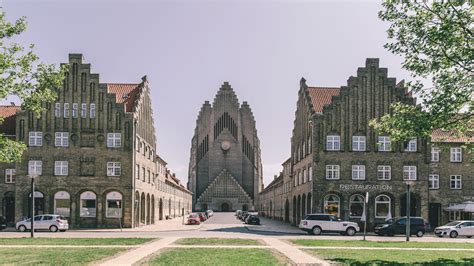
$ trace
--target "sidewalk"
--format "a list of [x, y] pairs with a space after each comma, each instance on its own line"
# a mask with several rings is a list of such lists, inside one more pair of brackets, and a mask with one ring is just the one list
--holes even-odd
[[[189, 225], [183, 224], [183, 217], [177, 217], [172, 219], [166, 220], [156, 221], [156, 223], [151, 225], [142, 225], [138, 227], [132, 228], [123, 228], [122, 231], [125, 232], [158, 232], [181, 231], [196, 230], [200, 229], [202, 224], [198, 225]], [[96, 232], [121, 232], [121, 228], [112, 228], [114, 229], [102, 228], [97, 229], [70, 229], [70, 231]]]

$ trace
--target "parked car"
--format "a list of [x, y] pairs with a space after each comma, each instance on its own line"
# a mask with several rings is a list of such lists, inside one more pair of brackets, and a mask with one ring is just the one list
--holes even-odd
[[360, 231], [358, 224], [353, 222], [343, 221], [335, 216], [328, 214], [308, 214], [304, 219], [300, 221], [299, 228], [302, 230], [314, 235], [319, 235], [324, 232], [335, 232], [351, 236], [355, 235], [356, 233]]
[[[48, 214], [44, 215], [39, 215], [34, 217], [34, 224], [35, 230], [48, 230], [54, 232], [60, 231], [62, 232], [66, 231], [69, 227], [67, 219], [62, 216], [53, 214]], [[24, 232], [31, 229], [31, 221], [28, 217], [28, 219], [23, 220], [16, 223], [16, 229], [21, 232]]]
[[207, 210], [206, 212], [208, 217], [212, 217], [213, 215], [213, 211], [211, 210]]
[[437, 236], [439, 237], [448, 236], [448, 234], [451, 238], [455, 238], [459, 236], [465, 236], [468, 238], [470, 238], [474, 236], [474, 221], [453, 221], [443, 226], [437, 227], [436, 227], [434, 231]]
[[238, 217], [239, 217], [239, 219], [243, 221], [245, 216], [249, 213], [247, 211], [243, 211]]
[[[397, 217], [384, 222], [386, 223], [376, 225], [374, 232], [380, 236], [385, 235], [392, 236], [396, 234], [406, 234], [406, 230], [407, 218], [405, 217]], [[410, 235], [415, 235], [418, 237], [422, 237], [429, 229], [429, 223], [421, 217], [410, 217]]]
[[198, 214], [200, 221], [201, 222], [203, 222], [207, 220], [207, 218], [205, 214], [206, 213], [200, 212]]
[[236, 216], [238, 217], [239, 215], [242, 211], [243, 210], [236, 210], [235, 215]]
[[251, 214], [248, 212], [244, 212], [244, 213], [241, 218], [241, 220], [245, 222], [245, 219]]
[[6, 223], [6, 219], [2, 216], [0, 216], [0, 231], [6, 229], [7, 225]]
[[260, 220], [258, 215], [252, 214], [250, 215], [246, 218], [245, 223], [248, 224], [260, 225]]
[[195, 213], [192, 213], [188, 215], [187, 222], [186, 224], [191, 225], [199, 225], [200, 223], [200, 219], [199, 215]]

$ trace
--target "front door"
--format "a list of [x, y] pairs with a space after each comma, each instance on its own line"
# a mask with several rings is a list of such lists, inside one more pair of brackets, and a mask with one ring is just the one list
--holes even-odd
[[439, 203], [430, 203], [429, 206], [429, 222], [431, 226], [431, 228], [434, 228], [439, 226], [439, 220], [441, 208], [441, 204]]
[[227, 203], [222, 203], [221, 207], [221, 211], [224, 212], [229, 212], [230, 208], [229, 209], [229, 204]]
[[4, 203], [4, 208], [5, 220], [7, 224], [12, 223], [14, 223], [15, 217], [15, 198], [13, 192], [7, 192], [6, 194], [5, 192]]

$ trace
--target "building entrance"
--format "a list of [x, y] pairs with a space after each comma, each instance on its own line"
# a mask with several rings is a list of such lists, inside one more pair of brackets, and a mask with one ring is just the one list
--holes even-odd
[[3, 201], [3, 215], [4, 213], [6, 223], [14, 223], [15, 217], [15, 199], [14, 192], [10, 191], [8, 192], [6, 192]]
[[439, 220], [441, 209], [441, 204], [439, 203], [430, 203], [429, 206], [429, 222], [432, 228], [439, 226]]
[[230, 207], [228, 203], [222, 203], [221, 206], [221, 211], [224, 212], [228, 212], [230, 211]]

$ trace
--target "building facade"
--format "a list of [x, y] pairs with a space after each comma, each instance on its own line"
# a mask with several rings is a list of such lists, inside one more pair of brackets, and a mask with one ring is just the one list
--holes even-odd
[[[15, 176], [13, 184], [0, 192], [0, 196], [4, 197], [3, 213], [15, 213], [13, 222], [29, 216], [31, 193], [30, 185], [31, 177], [35, 177], [36, 189], [34, 194], [35, 202], [35, 214], [51, 213], [60, 214], [67, 217], [72, 227], [129, 227], [155, 223], [159, 208], [160, 190], [156, 188], [160, 179], [157, 172], [155, 131], [151, 106], [150, 89], [146, 75], [139, 84], [99, 83], [99, 74], [91, 73], [90, 64], [84, 63], [82, 54], [69, 54], [68, 68], [62, 88], [56, 88], [58, 97], [54, 103], [46, 103], [44, 112], [39, 116], [30, 111], [18, 110], [15, 114], [15, 136], [16, 140], [27, 144], [28, 148], [24, 153], [21, 162], [15, 164]], [[174, 182], [176, 186], [167, 192], [174, 194], [176, 189], [186, 194], [185, 198], [191, 198], [190, 192]], [[2, 169], [5, 173], [5, 182], [10, 181], [8, 169]]]
[[262, 168], [260, 152], [260, 144], [257, 134], [255, 119], [249, 105], [245, 101], [240, 105], [234, 91], [226, 81], [219, 90], [212, 105], [207, 100], [203, 105], [197, 119], [195, 131], [192, 140], [189, 170], [188, 188], [193, 192], [193, 201], [195, 209], [200, 210], [212, 209], [219, 211], [229, 211], [239, 209], [254, 209], [255, 200], [262, 187]]
[[[369, 121], [390, 112], [390, 105], [396, 102], [415, 104], [415, 99], [407, 91], [402, 82], [397, 83], [395, 78], [387, 77], [387, 68], [379, 68], [379, 59], [367, 59], [365, 67], [359, 68], [356, 75], [349, 78], [345, 87], [308, 87], [305, 80], [301, 80], [291, 144], [291, 176], [293, 186], [282, 198], [290, 199], [290, 211], [282, 216], [290, 216], [291, 223], [296, 224], [308, 213], [319, 212], [333, 214], [349, 221], [360, 222], [367, 191], [369, 196], [366, 212], [369, 228], [391, 217], [407, 215], [407, 185], [410, 184], [410, 215], [425, 217], [434, 226], [445, 222], [456, 215], [442, 211], [447, 205], [473, 199], [474, 194], [472, 154], [467, 153], [462, 143], [472, 142], [472, 138], [458, 140], [448, 132], [443, 133], [450, 138], [435, 137], [441, 133], [433, 132], [432, 145], [429, 139], [413, 139], [405, 143], [397, 143], [390, 140], [390, 136], [376, 133], [369, 125]], [[448, 146], [447, 150], [441, 148], [438, 156], [440, 161], [431, 161], [431, 150], [437, 151], [436, 146]], [[455, 155], [457, 161], [441, 160]], [[268, 195], [273, 188], [269, 187], [263, 191]]]

